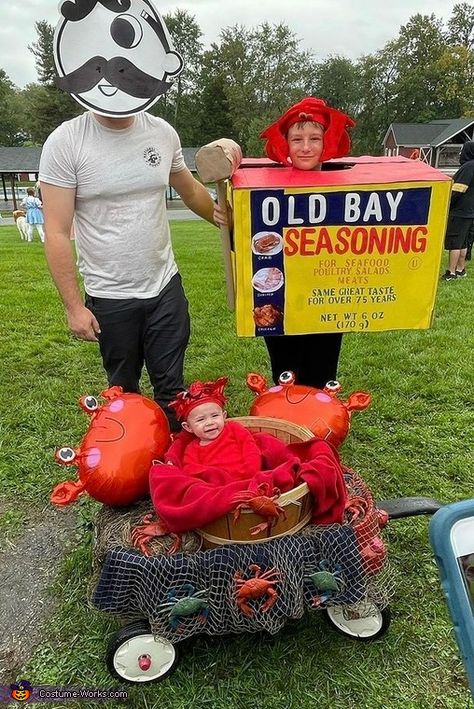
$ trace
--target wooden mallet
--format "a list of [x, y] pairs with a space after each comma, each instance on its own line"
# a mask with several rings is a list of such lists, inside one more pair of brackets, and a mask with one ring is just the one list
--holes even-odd
[[[198, 150], [195, 156], [195, 162], [200, 177], [203, 183], [216, 182], [218, 204], [225, 213], [227, 210], [227, 199], [226, 180], [232, 176], [239, 166], [242, 159], [242, 152], [240, 147], [234, 140], [223, 138], [205, 145]], [[235, 291], [231, 255], [231, 244], [229, 226], [220, 226], [227, 292], [227, 301], [230, 309], [235, 310]]]

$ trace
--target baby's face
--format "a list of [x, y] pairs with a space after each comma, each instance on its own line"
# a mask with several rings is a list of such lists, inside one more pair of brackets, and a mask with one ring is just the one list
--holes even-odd
[[218, 404], [213, 402], [208, 402], [199, 405], [192, 409], [188, 416], [187, 420], [182, 424], [183, 428], [192, 433], [201, 440], [201, 444], [205, 445], [216, 439], [222, 431], [224, 426], [226, 414]]

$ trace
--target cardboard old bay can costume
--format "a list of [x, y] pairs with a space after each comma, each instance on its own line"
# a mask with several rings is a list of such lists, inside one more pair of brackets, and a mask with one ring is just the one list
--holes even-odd
[[322, 171], [305, 171], [279, 166], [266, 159], [245, 159], [230, 180], [230, 192], [234, 213], [234, 264], [237, 335], [254, 336], [324, 332], [354, 332], [429, 328], [432, 318], [450, 195], [450, 177], [424, 163], [400, 157], [364, 157], [335, 159], [324, 164]]

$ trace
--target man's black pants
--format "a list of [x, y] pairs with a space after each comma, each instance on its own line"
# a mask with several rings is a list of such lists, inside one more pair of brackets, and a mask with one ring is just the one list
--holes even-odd
[[99, 298], [86, 295], [85, 304], [94, 314], [100, 325], [99, 343], [104, 367], [110, 386], [119, 385], [127, 392], [139, 392], [139, 381], [144, 363], [153, 388], [155, 401], [162, 407], [169, 420], [172, 431], [178, 431], [181, 427], [168, 405], [184, 387], [184, 357], [190, 334], [190, 323], [187, 300], [184, 293], [180, 275], [176, 274], [158, 296], [148, 299], [115, 299]]

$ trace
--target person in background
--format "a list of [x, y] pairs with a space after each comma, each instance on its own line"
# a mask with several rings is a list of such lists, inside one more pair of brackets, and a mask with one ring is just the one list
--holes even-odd
[[33, 237], [33, 231], [36, 226], [41, 242], [44, 243], [45, 239], [44, 230], [43, 228], [44, 220], [41, 201], [36, 197], [34, 188], [27, 188], [27, 197], [24, 198], [21, 203], [21, 207], [26, 211], [26, 218], [28, 233], [27, 241], [32, 243]]
[[[307, 97], [292, 106], [280, 117], [263, 131], [260, 136], [266, 140], [265, 151], [269, 158], [291, 169], [320, 171], [324, 161], [349, 154], [351, 143], [347, 129], [355, 125], [354, 121], [347, 115], [327, 105], [322, 99]], [[337, 378], [337, 371], [342, 339], [342, 334], [338, 332], [291, 335], [265, 336], [264, 340], [269, 354], [273, 380], [277, 384], [281, 373], [290, 370], [294, 372], [297, 383], [322, 389], [328, 382]], [[217, 205], [214, 211], [215, 223], [226, 224], [229, 219]]]
[[471, 244], [470, 235], [474, 220], [474, 141], [468, 141], [463, 146], [459, 157], [460, 167], [454, 175], [448, 221], [445, 239], [445, 248], [449, 253], [448, 268], [441, 278], [445, 281], [450, 281], [467, 276], [465, 265], [468, 249]]

